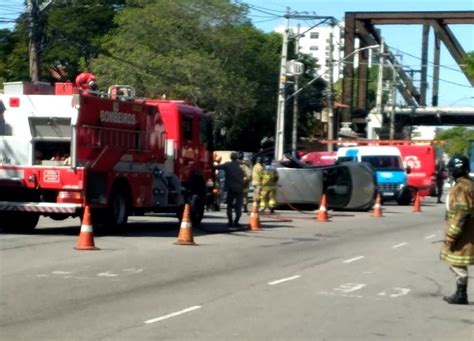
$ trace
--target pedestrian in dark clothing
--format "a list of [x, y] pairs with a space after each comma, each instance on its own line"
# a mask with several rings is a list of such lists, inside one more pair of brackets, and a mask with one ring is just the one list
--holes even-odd
[[[225, 187], [227, 191], [227, 208], [228, 226], [233, 226], [240, 227], [239, 221], [242, 213], [242, 209], [244, 193], [244, 174], [238, 159], [238, 153], [232, 152], [230, 156], [231, 161], [215, 166], [215, 168], [224, 170], [225, 174]], [[235, 211], [235, 217], [233, 220], [233, 208]]]
[[442, 203], [441, 198], [443, 193], [444, 183], [446, 176], [445, 172], [446, 172], [443, 162], [440, 159], [437, 163], [436, 168], [436, 176], [437, 196], [437, 203]]

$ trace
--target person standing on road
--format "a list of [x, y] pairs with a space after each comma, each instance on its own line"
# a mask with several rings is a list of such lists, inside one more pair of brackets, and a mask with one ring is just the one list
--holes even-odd
[[276, 187], [278, 179], [278, 174], [277, 170], [272, 167], [270, 158], [266, 157], [264, 160], [264, 168], [261, 174], [261, 185], [260, 210], [264, 212], [266, 208], [269, 207], [270, 213], [274, 213], [274, 211], [276, 204]]
[[442, 298], [450, 304], [468, 304], [467, 288], [468, 284], [468, 265], [474, 265], [474, 183], [469, 179], [470, 165], [469, 160], [465, 155], [456, 154], [448, 162], [448, 170], [455, 183], [451, 189], [448, 196], [448, 218], [444, 244], [439, 257], [450, 264], [450, 268], [454, 273], [456, 278], [457, 290], [453, 295]]
[[248, 160], [244, 159], [244, 154], [243, 152], [239, 152], [239, 162], [244, 175], [243, 181], [244, 179], [243, 200], [243, 210], [246, 214], [248, 211], [248, 203], [249, 187], [252, 177], [252, 172], [250, 166], [250, 164]]
[[[224, 170], [225, 174], [225, 186], [227, 190], [227, 208], [228, 226], [233, 226], [240, 227], [239, 221], [241, 216], [243, 199], [244, 185], [244, 175], [238, 160], [238, 153], [233, 151], [230, 155], [231, 161], [215, 166], [216, 169]], [[233, 208], [235, 211], [235, 219], [233, 219]]]
[[253, 166], [252, 173], [252, 184], [254, 191], [253, 195], [253, 199], [257, 206], [258, 208], [260, 204], [261, 186], [261, 177], [263, 169], [261, 157], [257, 157], [255, 161], [255, 165]]
[[436, 176], [437, 196], [437, 203], [442, 203], [441, 199], [443, 192], [444, 182], [446, 177], [445, 174], [445, 168], [442, 160], [438, 160], [436, 166], [436, 172], [435, 176]]

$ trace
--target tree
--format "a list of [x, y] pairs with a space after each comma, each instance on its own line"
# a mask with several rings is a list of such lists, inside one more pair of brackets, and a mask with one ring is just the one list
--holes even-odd
[[474, 140], [474, 130], [464, 127], [455, 127], [453, 128], [444, 130], [436, 135], [436, 140], [440, 140], [446, 142], [444, 149], [448, 155], [452, 155], [456, 153], [464, 153], [471, 156], [471, 147], [469, 143], [470, 140]]
[[[49, 73], [50, 67], [55, 64], [61, 64], [66, 66], [71, 78], [83, 69], [88, 68], [91, 59], [97, 55], [101, 48], [99, 39], [114, 26], [113, 17], [123, 6], [126, 0], [58, 0], [52, 2], [47, 8], [42, 11], [37, 24], [40, 35], [39, 49], [40, 59], [40, 80], [53, 80]], [[0, 78], [10, 81], [29, 80], [27, 16], [23, 14], [12, 32], [5, 30], [0, 33]], [[8, 44], [2, 43], [8, 38]], [[41, 5], [47, 1], [40, 1]]]
[[474, 51], [470, 51], [472, 52], [467, 53], [466, 57], [464, 61], [464, 65], [463, 67], [468, 76], [468, 78], [473, 79], [474, 79]]
[[4, 81], [14, 81], [29, 80], [28, 43], [26, 37], [26, 23], [21, 21], [16, 27], [14, 31], [4, 30], [0, 30], [0, 80], [3, 84]]
[[111, 30], [115, 26], [113, 21], [114, 17], [123, 7], [125, 0], [64, 0], [60, 1], [54, 1], [44, 14], [45, 25], [43, 39], [43, 46], [41, 54], [41, 68], [43, 77], [48, 77], [50, 66], [59, 63], [66, 66], [71, 78], [75, 75], [84, 70], [90, 68], [90, 63], [92, 59], [98, 55], [101, 50], [101, 38]]

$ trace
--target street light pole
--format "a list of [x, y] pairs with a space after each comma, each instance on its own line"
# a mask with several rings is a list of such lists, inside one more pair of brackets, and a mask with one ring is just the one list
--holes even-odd
[[[297, 135], [298, 123], [298, 97], [299, 96], [295, 95], [293, 101], [293, 116], [292, 139], [292, 151], [296, 157], [298, 133]], [[299, 57], [299, 46], [300, 30], [300, 26], [298, 23], [297, 30], [297, 34], [295, 38], [295, 55], [297, 61]], [[299, 78], [297, 74], [294, 77], [294, 93], [297, 93], [298, 89], [298, 82]]]
[[391, 111], [390, 120], [389, 133], [389, 137], [390, 139], [394, 139], [395, 135], [395, 112], [396, 100], [397, 78], [397, 74], [395, 65], [391, 64], [392, 68], [392, 74], [391, 95]]
[[285, 14], [286, 19], [285, 24], [285, 29], [283, 33], [283, 37], [281, 57], [280, 75], [278, 97], [277, 110], [276, 123], [275, 140], [275, 144], [274, 159], [279, 160], [283, 158], [284, 141], [285, 109], [286, 98], [285, 97], [285, 91], [287, 72], [287, 48], [288, 44], [289, 24], [289, 13], [290, 9], [288, 7], [286, 16]]
[[[329, 47], [328, 70], [328, 80], [327, 101], [328, 123], [328, 140], [334, 140], [334, 129], [335, 125], [334, 118], [333, 99], [334, 95], [333, 94], [334, 90], [333, 77], [333, 69], [334, 71], [333, 64], [333, 52], [334, 50], [333, 39], [334, 23], [331, 23], [330, 29], [329, 40]], [[333, 144], [328, 144], [328, 151], [333, 151]]]
[[[384, 53], [384, 42], [383, 37], [381, 39], [378, 69], [377, 85], [376, 92], [376, 102], [375, 111], [377, 116], [377, 120], [380, 120], [380, 127], [382, 123], [382, 111], [383, 103], [382, 105], [383, 93], [383, 84], [384, 62], [385, 58]], [[374, 129], [369, 127], [368, 136], [369, 140], [375, 138], [375, 134]]]

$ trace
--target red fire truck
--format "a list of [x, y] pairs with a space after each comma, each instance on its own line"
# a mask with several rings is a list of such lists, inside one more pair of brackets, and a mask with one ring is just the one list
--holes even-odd
[[131, 86], [113, 85], [105, 96], [79, 88], [71, 83], [59, 83], [53, 88], [45, 84], [16, 83], [5, 83], [4, 93], [0, 95], [0, 225], [3, 230], [34, 230], [41, 214], [58, 220], [81, 215], [85, 205], [90, 205], [95, 223], [119, 226], [126, 224], [129, 215], [142, 215], [148, 212], [174, 212], [180, 217], [185, 201], [190, 204], [193, 223], [198, 225], [203, 217], [208, 188], [212, 189], [213, 178], [212, 165], [212, 133], [210, 118], [197, 107], [178, 100], [150, 99], [137, 99]]

